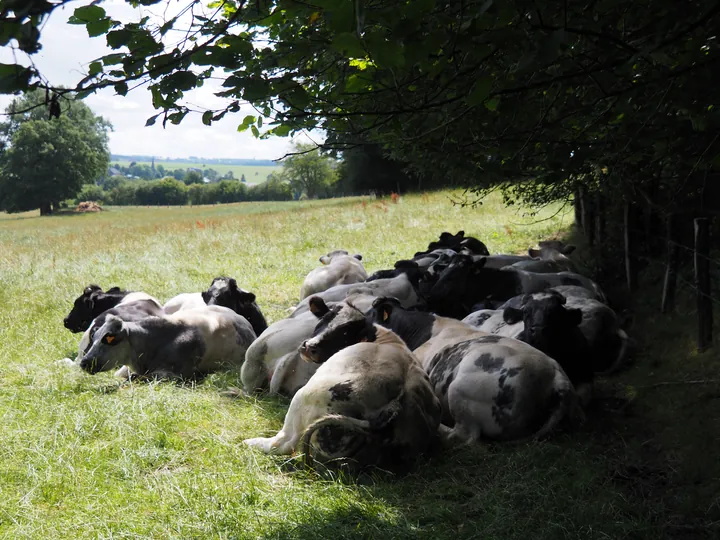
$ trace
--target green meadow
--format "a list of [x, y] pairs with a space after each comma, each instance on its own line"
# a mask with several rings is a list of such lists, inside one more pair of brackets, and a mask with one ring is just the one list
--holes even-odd
[[88, 283], [146, 291], [163, 302], [176, 294], [204, 290], [217, 275], [234, 276], [242, 287], [254, 292], [269, 322], [281, 319], [297, 301], [302, 280], [325, 252], [340, 248], [361, 254], [369, 272], [384, 268], [421, 250], [442, 231], [464, 231], [483, 240], [492, 253], [521, 253], [539, 240], [572, 236], [572, 209], [550, 206], [531, 216], [526, 208], [505, 208], [494, 195], [477, 208], [455, 206], [449, 201], [459, 193], [443, 192], [402, 197], [398, 203], [367, 198], [163, 208], [110, 207], [101, 213], [39, 217], [37, 212], [0, 217], [0, 537], [16, 539], [238, 538], [614, 539], [715, 539], [720, 537], [720, 359], [717, 350], [696, 354], [692, 298], [681, 295], [676, 315], [658, 315], [660, 274], [645, 276], [643, 293], [634, 299], [635, 323], [630, 333], [639, 346], [631, 365], [619, 374], [599, 379], [586, 424], [576, 433], [558, 433], [546, 441], [515, 445], [476, 445], [423, 457], [411, 471], [400, 474], [377, 470], [352, 478], [303, 469], [295, 457], [268, 457], [242, 445], [243, 438], [275, 434], [281, 425], [289, 400], [261, 396], [228, 398], [222, 391], [240, 384], [238, 372], [213, 374], [199, 384], [123, 382], [109, 373], [92, 376], [55, 362], [75, 355], [80, 335], [67, 332], [61, 321]]

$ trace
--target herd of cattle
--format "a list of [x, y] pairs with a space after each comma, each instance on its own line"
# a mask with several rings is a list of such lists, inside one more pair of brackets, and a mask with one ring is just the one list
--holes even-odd
[[309, 273], [302, 284], [300, 301], [287, 317], [268, 326], [253, 293], [241, 289], [233, 278], [217, 277], [205, 292], [179, 294], [163, 305], [147, 293], [87, 286], [64, 321], [66, 329], [83, 333], [76, 360], [64, 359], [91, 374], [115, 369], [123, 377], [195, 378], [222, 368], [239, 368], [244, 392], [266, 391], [292, 398], [282, 429], [272, 438], [250, 438], [243, 442], [270, 454], [303, 453], [308, 460], [382, 464], [420, 454], [438, 439], [446, 444], [464, 444], [482, 440], [515, 441], [542, 437], [562, 424], [574, 426], [584, 418], [583, 410], [591, 398], [594, 374], [614, 371], [626, 358], [629, 339], [598, 285], [578, 272], [569, 256], [575, 248], [558, 241], [544, 241], [525, 255], [490, 255], [484, 243], [461, 232], [454, 235], [444, 232], [422, 252], [368, 276], [360, 256], [339, 249], [319, 258], [322, 265]]

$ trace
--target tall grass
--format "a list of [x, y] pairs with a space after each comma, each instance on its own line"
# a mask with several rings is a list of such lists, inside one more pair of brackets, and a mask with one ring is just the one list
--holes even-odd
[[123, 383], [106, 374], [91, 376], [54, 363], [75, 353], [79, 337], [61, 327], [73, 300], [89, 282], [146, 291], [164, 301], [177, 293], [202, 290], [218, 275], [229, 275], [253, 293], [270, 321], [281, 319], [297, 300], [302, 280], [321, 254], [340, 247], [361, 254], [368, 271], [391, 267], [394, 260], [410, 257], [443, 231], [462, 230], [483, 240], [492, 252], [521, 252], [539, 240], [568, 231], [571, 213], [549, 207], [533, 217], [505, 209], [492, 197], [476, 210], [450, 205], [448, 192], [400, 198], [399, 203], [359, 198], [297, 203], [255, 203], [187, 208], [113, 208], [103, 213], [42, 218], [32, 214], [0, 217], [0, 536], [9, 538], [605, 538], [715, 538], [720, 513], [718, 461], [709, 459], [717, 445], [719, 408], [716, 386], [642, 388], [667, 376], [681, 377], [683, 362], [693, 362], [695, 378], [719, 372], [710, 354], [693, 356], [687, 351], [691, 328], [681, 315], [672, 320], [676, 334], [669, 335], [667, 321], [641, 316], [638, 332], [656, 329], [636, 367], [619, 378], [599, 382], [600, 401], [582, 432], [517, 447], [481, 445], [427, 457], [407, 475], [396, 477], [381, 471], [359, 478], [330, 478], [294, 468], [294, 459], [264, 456], [240, 444], [243, 438], [274, 433], [281, 425], [288, 401], [263, 397], [230, 400], [220, 390], [239, 383], [237, 373], [215, 374], [198, 385]]

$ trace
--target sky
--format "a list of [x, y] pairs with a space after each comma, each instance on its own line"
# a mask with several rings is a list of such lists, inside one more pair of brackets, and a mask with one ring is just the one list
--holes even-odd
[[[135, 155], [150, 155], [158, 157], [180, 158], [194, 156], [207, 158], [278, 159], [292, 149], [292, 139], [275, 137], [267, 140], [256, 139], [250, 132], [238, 132], [237, 127], [247, 114], [257, 115], [256, 111], [246, 106], [237, 113], [226, 115], [224, 119], [209, 126], [203, 125], [199, 114], [190, 114], [177, 126], [170, 123], [163, 129], [161, 121], [150, 127], [145, 127], [146, 120], [159, 112], [153, 108], [149, 90], [143, 86], [130, 92], [124, 97], [116, 95], [113, 89], [104, 89], [84, 100], [95, 113], [109, 120], [115, 129], [110, 134], [110, 150], [112, 154]], [[91, 61], [113, 51], [106, 46], [105, 36], [89, 38], [84, 26], [67, 24], [68, 19], [79, 4], [72, 4], [55, 10], [44, 25], [41, 38], [42, 50], [32, 57], [40, 72], [54, 85], [74, 86], [84, 76]], [[207, 81], [204, 86], [186, 93], [186, 101], [198, 107], [218, 108], [226, 105], [226, 100], [212, 94], [221, 88], [219, 81]], [[101, 4], [109, 15], [124, 22], [130, 19], [136, 20], [145, 15], [154, 16], [163, 4], [150, 8], [134, 9], [122, 0], [106, 0]], [[12, 50], [0, 47], [0, 62], [13, 63]], [[0, 110], [4, 110], [14, 96], [0, 95]], [[186, 1], [171, 0], [170, 9], [177, 9], [186, 5]], [[27, 65], [22, 59], [25, 54], [17, 52], [19, 61]], [[297, 139], [307, 142], [307, 138], [301, 134]]]

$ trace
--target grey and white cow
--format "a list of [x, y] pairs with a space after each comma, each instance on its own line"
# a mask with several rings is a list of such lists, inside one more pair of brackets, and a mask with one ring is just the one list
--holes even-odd
[[299, 351], [305, 360], [321, 364], [307, 384], [294, 395], [281, 429], [274, 437], [246, 439], [245, 443], [266, 453], [289, 454], [296, 450], [304, 453], [312, 461], [351, 460], [359, 465], [380, 464], [390, 466], [425, 451], [435, 439], [440, 419], [440, 404], [433, 392], [427, 375], [403, 341], [392, 331], [368, 322], [362, 311], [345, 301], [330, 309], [319, 297], [311, 297], [312, 312], [320, 319], [311, 338], [302, 344]]
[[477, 330], [463, 322], [430, 314], [406, 311], [392, 299], [378, 299], [368, 316], [374, 321], [394, 331], [403, 338], [423, 365], [442, 405], [443, 417], [440, 432], [448, 443], [471, 443], [485, 438], [501, 441], [514, 441], [545, 436], [552, 431], [566, 418], [573, 423], [584, 418], [574, 387], [560, 365], [547, 355], [523, 342]]
[[335, 286], [351, 284], [365, 281], [368, 276], [362, 263], [362, 255], [356, 254], [351, 256], [346, 250], [336, 250], [318, 258], [324, 266], [313, 269], [306, 277], [302, 285], [300, 295], [301, 300], [311, 295], [325, 291]]
[[[422, 303], [408, 273], [403, 273], [393, 278], [379, 279], [369, 282], [335, 286], [314, 296], [319, 296], [326, 302], [342, 302], [347, 297], [353, 294], [360, 294], [377, 297], [386, 296], [398, 298], [404, 307], [412, 307]], [[304, 298], [296, 307], [290, 316], [293, 318], [309, 310], [309, 298]]]
[[80, 362], [80, 367], [92, 374], [124, 366], [128, 367], [131, 373], [149, 377], [179, 379], [194, 378], [222, 368], [239, 367], [243, 362], [247, 348], [256, 336], [247, 320], [228, 308], [217, 306], [206, 306], [202, 308], [183, 310], [174, 314], [146, 318], [138, 321], [126, 321], [115, 315], [108, 315], [103, 325], [96, 331], [92, 345]]
[[[521, 311], [533, 310], [532, 304], [548, 303], [548, 295], [556, 295], [565, 300], [562, 307], [566, 310], [575, 310], [580, 312], [579, 330], [587, 341], [586, 365], [591, 366], [594, 372], [606, 374], [615, 371], [624, 361], [628, 354], [630, 339], [622, 326], [622, 321], [610, 307], [592, 297], [592, 293], [583, 287], [571, 286], [559, 286], [537, 294], [517, 296], [509, 300], [499, 308], [505, 321], [517, 321], [522, 318]], [[524, 323], [520, 322], [499, 331], [503, 336]], [[479, 329], [488, 331], [492, 321], [486, 321]], [[526, 308], [528, 302], [532, 305]], [[492, 319], [497, 322], [497, 316]]]
[[[295, 393], [307, 383], [317, 369], [317, 364], [303, 361], [298, 350], [299, 346], [306, 340], [310, 338], [317, 324], [317, 317], [309, 310], [295, 317], [284, 319], [271, 324], [252, 344], [248, 349], [241, 372], [241, 380], [245, 393], [249, 394], [256, 391], [267, 389], [270, 394], [277, 394], [293, 397]], [[354, 294], [346, 299], [363, 310], [368, 310], [375, 299], [374, 296]], [[328, 302], [328, 306], [334, 307], [337, 302]]]
[[578, 273], [577, 266], [568, 256], [575, 251], [576, 246], [570, 244], [566, 244], [558, 240], [547, 240], [538, 242], [539, 249], [530, 248], [528, 252], [531, 257], [537, 257], [543, 260], [554, 262], [565, 271]]

